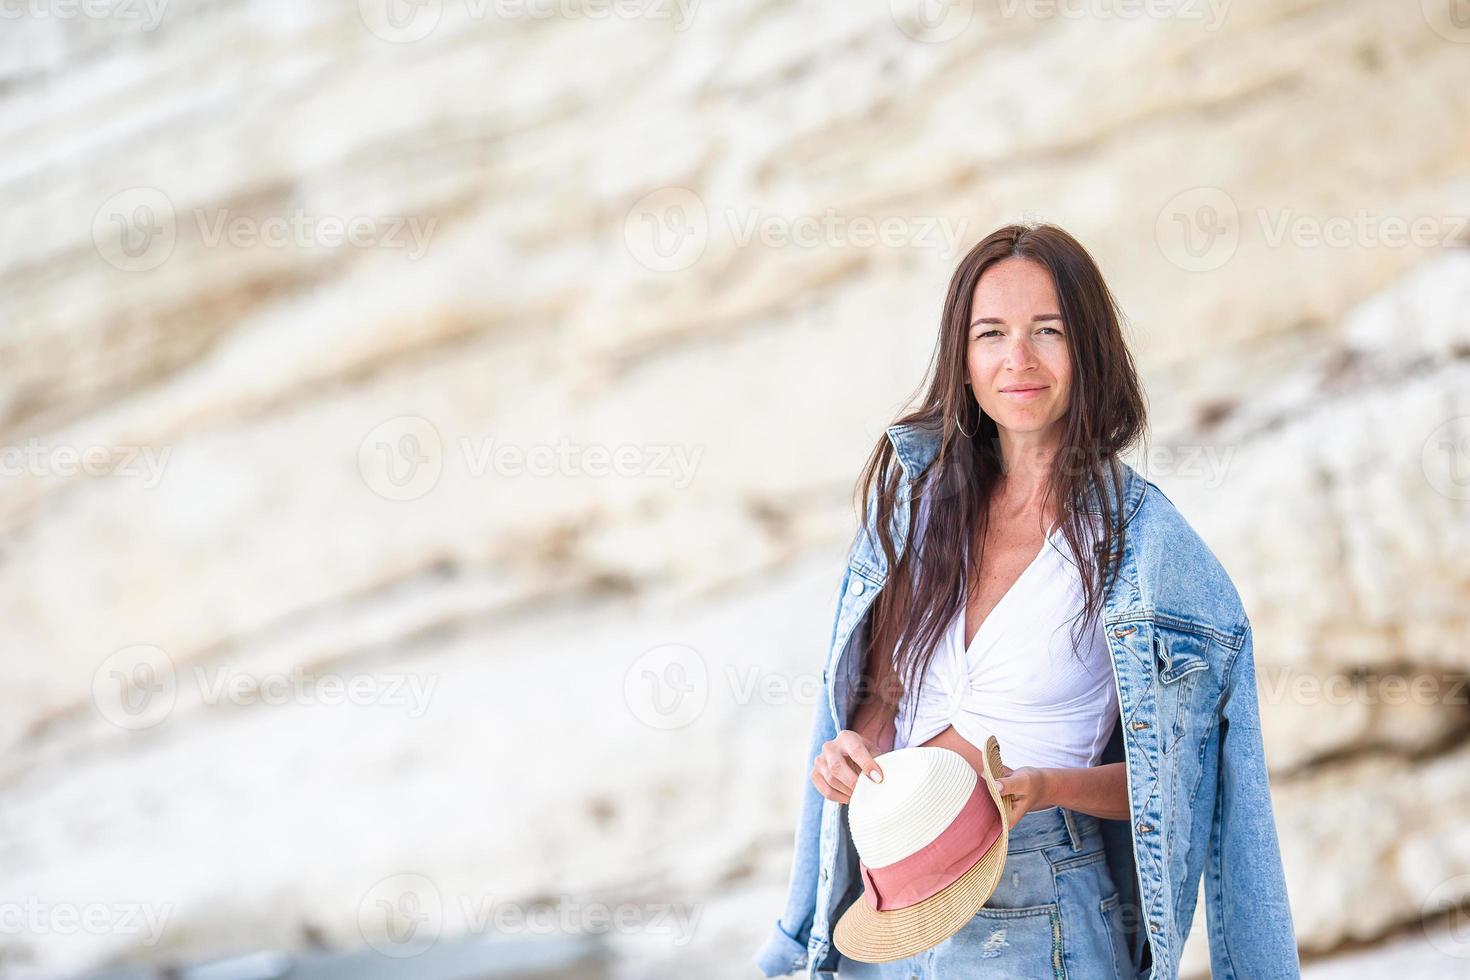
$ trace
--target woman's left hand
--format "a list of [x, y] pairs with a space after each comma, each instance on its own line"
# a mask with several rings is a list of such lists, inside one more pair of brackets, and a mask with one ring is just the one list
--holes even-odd
[[1007, 766], [1002, 765], [997, 783], [1003, 796], [1007, 798], [1010, 811], [1010, 830], [1028, 811], [1044, 809], [1051, 805], [1047, 800], [1044, 773], [1036, 767], [1024, 767], [1014, 770]]

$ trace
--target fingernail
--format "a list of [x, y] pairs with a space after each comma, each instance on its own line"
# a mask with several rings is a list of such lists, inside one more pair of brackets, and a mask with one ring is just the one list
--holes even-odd
[[882, 774], [877, 770], [871, 770], [869, 773], [870, 779], [876, 783], [882, 783]]

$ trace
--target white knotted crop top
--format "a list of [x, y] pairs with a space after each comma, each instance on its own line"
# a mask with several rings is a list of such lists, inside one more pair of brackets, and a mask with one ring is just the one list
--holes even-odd
[[1118, 716], [1118, 701], [1110, 656], [1099, 616], [1083, 634], [1083, 647], [1075, 652], [1072, 639], [1083, 602], [1080, 574], [1059, 524], [1048, 536], [1038, 554], [984, 620], [968, 649], [964, 649], [966, 609], [963, 604], [938, 642], [916, 701], [908, 691], [900, 702], [895, 748], [921, 744], [951, 725], [971, 744], [983, 748], [990, 733], [998, 738], [1005, 766], [1089, 767], [1097, 764]]

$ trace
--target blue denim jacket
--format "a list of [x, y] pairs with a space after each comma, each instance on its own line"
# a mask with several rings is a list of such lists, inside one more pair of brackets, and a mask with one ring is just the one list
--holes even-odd
[[[1129, 933], [1134, 967], [1149, 980], [1177, 977], [1179, 955], [1193, 918], [1202, 875], [1213, 980], [1270, 980], [1299, 977], [1299, 961], [1278, 844], [1259, 721], [1251, 626], [1236, 590], [1220, 563], [1156, 485], [1124, 465], [1125, 547], [1121, 566], [1106, 587], [1102, 624], [1114, 667], [1121, 716], [1101, 761], [1127, 763], [1130, 819], [1101, 821], [1108, 858], [1123, 901], [1140, 929]], [[861, 876], [841, 805], [823, 798], [808, 780], [803, 793], [786, 907], [754, 960], [767, 978], [803, 971], [810, 977], [832, 976], [844, 961], [831, 942], [831, 928], [849, 904], [861, 896]], [[822, 745], [846, 726], [860, 672], [867, 611], [885, 582], [888, 563], [873, 534], [877, 505], [872, 499], [849, 553], [823, 674], [826, 696], [814, 714], [807, 751], [808, 772]], [[914, 484], [938, 454], [938, 430], [902, 423], [886, 430], [902, 472], [891, 527], [900, 548], [908, 529]], [[921, 529], [928, 503], [921, 497], [918, 518]], [[1089, 511], [1100, 512], [1094, 487]]]

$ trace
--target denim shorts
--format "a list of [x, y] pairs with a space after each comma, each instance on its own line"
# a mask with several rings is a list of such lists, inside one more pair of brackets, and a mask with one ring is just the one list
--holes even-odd
[[838, 976], [844, 980], [956, 980], [969, 977], [1046, 978], [1077, 980], [1134, 980], [1118, 892], [1105, 857], [1098, 819], [1090, 815], [1054, 806], [1026, 814], [1010, 832], [1007, 860], [1000, 882], [982, 909], [959, 931], [930, 950], [905, 959], [882, 964], [868, 964], [844, 958]]

